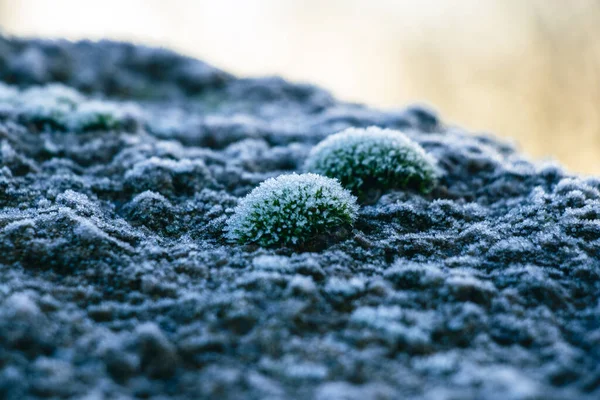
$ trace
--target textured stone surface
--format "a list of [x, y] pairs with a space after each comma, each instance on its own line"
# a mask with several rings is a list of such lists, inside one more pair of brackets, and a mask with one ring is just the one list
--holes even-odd
[[[0, 398], [173, 399], [219, 398], [414, 399], [592, 399], [600, 397], [600, 179], [572, 176], [555, 164], [533, 164], [502, 141], [444, 125], [435, 114], [421, 107], [383, 111], [336, 101], [324, 90], [275, 78], [239, 79], [202, 63], [167, 51], [114, 43], [73, 43], [0, 39], [0, 80], [22, 88], [59, 81], [95, 99], [134, 102], [143, 111], [127, 129], [74, 132], [37, 126], [0, 109]], [[351, 237], [317, 253], [302, 253], [228, 244], [221, 235], [225, 222], [239, 199], [264, 179], [300, 169], [309, 150], [324, 137], [345, 128], [373, 126], [402, 129], [438, 159], [443, 176], [432, 194], [391, 191], [374, 204], [363, 207]]]

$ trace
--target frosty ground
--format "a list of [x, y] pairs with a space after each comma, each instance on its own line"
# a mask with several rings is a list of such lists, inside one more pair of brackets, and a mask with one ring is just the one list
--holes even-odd
[[[32, 118], [27, 102], [0, 108], [0, 397], [10, 399], [42, 398], [261, 399], [309, 398], [326, 399], [592, 399], [600, 396], [600, 178], [573, 176], [554, 163], [532, 163], [511, 146], [494, 138], [448, 126], [433, 111], [419, 106], [387, 111], [339, 102], [323, 89], [276, 78], [240, 79], [201, 62], [164, 50], [110, 42], [54, 42], [0, 38], [0, 78], [10, 92], [59, 82], [114, 113], [129, 112], [110, 129], [81, 122], [74, 113], [58, 124]], [[315, 253], [227, 243], [222, 230], [238, 200], [267, 178], [300, 170], [310, 149], [322, 139], [347, 127], [399, 128], [436, 158], [443, 174], [437, 187], [428, 196], [406, 191], [389, 191], [375, 204], [361, 207], [352, 235]]]

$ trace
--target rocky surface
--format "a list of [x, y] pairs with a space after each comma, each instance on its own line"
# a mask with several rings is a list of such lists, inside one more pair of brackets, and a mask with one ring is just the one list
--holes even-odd
[[[105, 131], [97, 126], [78, 132], [25, 118], [20, 108], [0, 109], [0, 398], [173, 399], [217, 398], [222, 399], [592, 399], [600, 397], [600, 179], [572, 176], [555, 164], [532, 163], [505, 142], [444, 125], [434, 113], [422, 107], [383, 111], [337, 101], [324, 90], [275, 78], [239, 79], [200, 62], [167, 51], [111, 42], [51, 42], [1, 38], [0, 43], [0, 80], [20, 90], [57, 81], [117, 109], [134, 104], [140, 111], [130, 123]], [[347, 127], [374, 126], [402, 129], [436, 158], [443, 173], [439, 186], [428, 195], [396, 191], [385, 194], [376, 204], [362, 207], [353, 234], [346, 240], [314, 253], [233, 245], [223, 240], [222, 227], [240, 198], [266, 178], [299, 170], [309, 150], [324, 137]]]

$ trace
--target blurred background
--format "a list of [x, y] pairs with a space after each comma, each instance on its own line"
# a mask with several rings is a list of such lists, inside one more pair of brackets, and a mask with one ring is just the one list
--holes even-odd
[[80, 38], [110, 38], [168, 47], [203, 60], [239, 75], [281, 75], [291, 80], [315, 83], [329, 89], [340, 99], [386, 107], [398, 107], [417, 102], [430, 104], [440, 112], [445, 121], [476, 131], [490, 132], [511, 140], [533, 158], [557, 158], [573, 172], [600, 174], [600, 0], [202, 0], [0, 0], [0, 25], [4, 33], [24, 36]]

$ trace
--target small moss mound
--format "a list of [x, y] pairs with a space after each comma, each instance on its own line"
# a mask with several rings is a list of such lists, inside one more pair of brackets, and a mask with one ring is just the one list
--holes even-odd
[[110, 130], [136, 131], [141, 120], [143, 120], [143, 113], [138, 107], [132, 104], [105, 100], [91, 99], [71, 88], [60, 84], [51, 84], [40, 86], [33, 86], [24, 90], [0, 83], [0, 110], [6, 113], [11, 113], [16, 115], [20, 121], [44, 129], [52, 131], [65, 131], [80, 132]]
[[351, 227], [356, 217], [358, 209], [355, 198], [334, 179], [308, 173], [299, 175], [298, 174], [284, 175], [264, 181], [241, 201], [235, 210], [234, 215], [228, 220], [226, 238], [239, 243], [254, 243], [265, 247], [276, 246], [310, 247], [327, 237], [331, 238], [336, 236], [340, 230]]
[[69, 121], [69, 128], [76, 132], [81, 132], [99, 130], [114, 130], [135, 131], [137, 128], [137, 120], [141, 119], [141, 113], [137, 108], [131, 104], [118, 104], [104, 101], [92, 100], [80, 104], [75, 113], [73, 113]]
[[13, 105], [18, 112], [20, 120], [41, 127], [47, 127], [51, 129], [65, 130], [68, 124], [68, 116], [73, 113], [79, 102], [83, 101], [83, 97], [75, 90], [60, 84], [50, 84], [43, 86], [35, 86], [27, 89], [21, 92], [16, 92], [14, 97], [5, 99], [8, 103]]
[[435, 184], [437, 172], [434, 159], [427, 154], [418, 144], [412, 141], [400, 131], [375, 127], [363, 128], [350, 128], [328, 137], [313, 148], [308, 157], [304, 167], [307, 171], [338, 179], [343, 186], [353, 192], [363, 201], [373, 191], [412, 188], [424, 193], [430, 191]]

